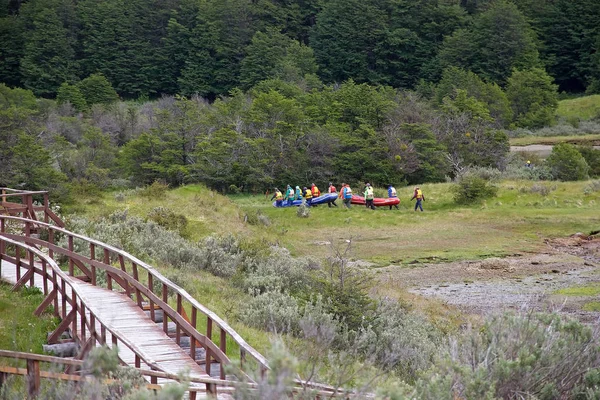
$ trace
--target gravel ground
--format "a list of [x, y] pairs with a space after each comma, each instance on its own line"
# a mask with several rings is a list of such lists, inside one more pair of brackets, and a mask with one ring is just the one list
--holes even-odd
[[554, 293], [562, 288], [600, 283], [600, 238], [578, 235], [572, 237], [547, 241], [547, 252], [535, 254], [520, 254], [505, 258], [493, 258], [476, 261], [469, 261], [440, 264], [423, 264], [413, 268], [402, 266], [391, 266], [382, 268], [378, 275], [380, 279], [406, 289], [412, 293], [428, 297], [435, 297], [466, 312], [481, 314], [507, 309], [524, 308], [547, 309], [572, 314], [585, 321], [594, 321], [600, 317], [600, 312], [586, 312], [581, 310], [582, 304], [599, 298], [589, 296], [585, 297], [563, 296]]

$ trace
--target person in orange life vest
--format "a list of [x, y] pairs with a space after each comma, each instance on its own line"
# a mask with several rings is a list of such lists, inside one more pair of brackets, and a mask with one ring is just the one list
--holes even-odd
[[366, 183], [366, 186], [364, 194], [366, 208], [369, 208], [375, 210], [375, 207], [373, 203], [374, 197], [374, 192], [373, 187], [369, 184], [371, 183]]
[[[397, 193], [395, 188], [390, 184], [388, 186], [388, 198], [397, 198]], [[393, 205], [395, 206], [390, 205], [389, 208], [391, 211], [393, 206], [394, 207], [397, 209], [399, 209], [398, 205]]]
[[274, 193], [271, 199], [271, 202], [274, 198], [276, 201], [276, 207], [282, 207], [283, 203], [283, 197], [284, 197], [281, 191], [280, 192], [278, 188], [274, 188]]
[[345, 183], [342, 183], [342, 189], [341, 189], [339, 197], [343, 199], [343, 203], [349, 210], [351, 207], [352, 191], [349, 185]]
[[426, 200], [425, 199], [423, 194], [419, 187], [415, 187], [413, 196], [410, 200], [416, 199], [415, 209], [415, 213], [419, 208], [423, 213], [422, 201]]
[[304, 197], [308, 206], [311, 206], [312, 200], [312, 194], [311, 190], [306, 187], [303, 188], [304, 196]]
[[[310, 188], [312, 196], [313, 199], [320, 196], [321, 195], [320, 191], [317, 186], [313, 183], [312, 183]], [[315, 204], [314, 207], [317, 207], [317, 204]], [[312, 206], [312, 201], [311, 204]]]
[[[328, 193], [337, 193], [337, 190], [335, 186], [330, 181], [328, 189]], [[333, 204], [333, 206], [337, 207], [337, 205], [335, 202], [335, 200], [334, 200], [330, 202], [329, 201], [328, 205], [331, 209], [331, 205]]]

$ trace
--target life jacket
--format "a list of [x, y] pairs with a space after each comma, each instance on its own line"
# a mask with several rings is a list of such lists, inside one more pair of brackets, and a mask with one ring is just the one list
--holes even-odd
[[347, 199], [353, 198], [352, 197], [352, 191], [350, 187], [348, 186], [346, 186], [344, 190], [345, 190], [344, 194], [344, 198]]
[[288, 199], [293, 199], [294, 197], [294, 193], [295, 195], [294, 189], [290, 189], [288, 193]]
[[314, 186], [311, 188], [312, 194], [313, 197], [318, 197], [320, 196], [320, 192], [317, 186]]
[[419, 188], [416, 192], [416, 199], [422, 199], [423, 197], [422, 192]]
[[370, 185], [368, 188], [367, 186], [365, 198], [368, 200], [373, 200], [374, 196], [373, 188]]
[[313, 197], [310, 189], [307, 189], [305, 193], [305, 196], [303, 196], [307, 199], [311, 199]]
[[276, 200], [278, 200], [278, 201], [283, 199], [283, 195], [281, 191], [277, 191], [276, 194]]
[[335, 186], [331, 185], [330, 187], [329, 185], [329, 193], [337, 193], [337, 190]]

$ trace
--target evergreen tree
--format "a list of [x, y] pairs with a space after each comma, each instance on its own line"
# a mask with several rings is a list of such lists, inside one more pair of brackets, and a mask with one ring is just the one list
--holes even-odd
[[459, 30], [446, 39], [439, 55], [439, 64], [441, 68], [454, 66], [473, 71], [485, 80], [504, 85], [513, 68], [532, 68], [540, 65], [534, 33], [523, 15], [516, 6], [503, 0], [492, 3], [488, 10], [475, 16], [472, 27]]
[[0, 80], [5, 83], [11, 86], [20, 86], [22, 78], [20, 70], [20, 60], [23, 55], [25, 36], [23, 30], [22, 20], [15, 16], [5, 16], [0, 19]]
[[23, 9], [25, 21], [26, 37], [23, 55], [20, 65], [24, 86], [32, 90], [39, 96], [54, 96], [62, 82], [73, 81], [77, 76], [77, 66], [75, 58], [74, 40], [59, 14], [62, 10], [55, 1], [45, 2], [35, 0], [30, 3], [24, 4]]

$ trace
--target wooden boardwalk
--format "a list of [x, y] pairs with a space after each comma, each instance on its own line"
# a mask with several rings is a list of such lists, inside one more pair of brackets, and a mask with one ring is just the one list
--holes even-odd
[[[72, 278], [69, 283], [77, 289], [78, 295], [84, 302], [89, 311], [95, 315], [107, 328], [122, 340], [127, 340], [134, 346], [140, 356], [148, 362], [158, 367], [160, 371], [173, 374], [187, 372], [190, 377], [197, 378], [209, 377], [201, 366], [196, 363], [174, 340], [165, 334], [157, 324], [150, 320], [144, 311], [143, 311], [125, 295], [86, 283], [80, 280]], [[15, 265], [2, 260], [1, 271], [2, 279], [14, 285], [17, 281], [17, 277]], [[119, 348], [119, 357], [125, 364], [135, 367], [135, 356], [131, 350], [124, 346]], [[35, 274], [34, 282], [35, 286], [43, 290], [42, 278]], [[111, 333], [108, 333], [107, 342], [109, 346], [112, 341]], [[67, 312], [71, 312], [71, 307], [67, 305]], [[25, 269], [21, 275], [25, 274]]]

